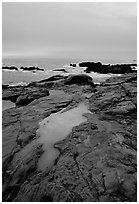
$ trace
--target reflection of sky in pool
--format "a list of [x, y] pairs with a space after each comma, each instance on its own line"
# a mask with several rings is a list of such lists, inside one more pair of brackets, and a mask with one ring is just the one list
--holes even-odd
[[10, 108], [15, 107], [15, 103], [12, 102], [7, 100], [2, 100], [2, 111], [3, 111]]
[[86, 106], [82, 103], [79, 106], [69, 110], [65, 112], [61, 111], [53, 114], [46, 118], [40, 123], [40, 127], [37, 131], [37, 133], [40, 137], [38, 139], [39, 143], [43, 143], [43, 147], [42, 147], [45, 152], [42, 155], [39, 160], [38, 167], [38, 169], [43, 171], [47, 167], [53, 164], [54, 161], [58, 155], [59, 154], [57, 149], [53, 148], [53, 145], [57, 142], [64, 139], [72, 130], [73, 127], [78, 125], [86, 121], [86, 118], [83, 116], [82, 115], [89, 112]]

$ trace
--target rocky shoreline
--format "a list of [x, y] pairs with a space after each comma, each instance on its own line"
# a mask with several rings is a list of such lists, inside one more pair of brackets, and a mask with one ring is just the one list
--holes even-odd
[[[103, 74], [111, 73], [116, 74], [118, 74], [133, 73], [138, 71], [134, 68], [138, 67], [136, 63], [124, 64], [113, 64], [115, 65], [107, 64], [103, 64], [100, 62], [94, 63], [96, 62], [82, 62], [78, 64], [79, 67], [83, 67], [87, 68], [85, 70], [86, 73], [95, 72]], [[42, 68], [37, 67], [33, 66], [25, 67], [21, 66], [23, 67], [18, 68], [14, 66], [2, 66], [2, 70], [11, 70], [20, 71], [18, 70], [27, 71], [35, 72], [38, 71], [44, 71], [44, 69]], [[55, 69], [52, 71], [57, 71], [66, 72], [64, 73], [68, 72], [66, 70], [62, 68], [57, 68], [59, 69]], [[76, 70], [77, 64], [73, 63], [73, 65], [71, 62], [70, 66], [75, 68]]]
[[[2, 119], [3, 159], [3, 201], [9, 202], [13, 201], [18, 202], [91, 202], [125, 202], [137, 201], [137, 164], [136, 160], [137, 146], [137, 73], [125, 73], [119, 77], [115, 77], [108, 79], [99, 85], [94, 85], [92, 79], [87, 75], [75, 75], [65, 76], [57, 75], [38, 82], [33, 82], [25, 86], [20, 86], [12, 87], [3, 85], [3, 99], [10, 100], [16, 103], [16, 107], [3, 111]], [[71, 133], [63, 140], [53, 146], [60, 152], [53, 165], [47, 168], [45, 172], [38, 171], [38, 161], [43, 153], [42, 144], [30, 146], [37, 138], [36, 132], [41, 121], [45, 118], [63, 109], [69, 110], [75, 107], [81, 102], [86, 103], [90, 112], [85, 114], [87, 121], [80, 125], [73, 128]]]
[[32, 72], [39, 71], [44, 71], [44, 69], [42, 68], [31, 66], [33, 67], [23, 67], [23, 66], [18, 69], [17, 67], [13, 66], [2, 66], [2, 70], [10, 70], [8, 71], [12, 70], [19, 71], [19, 70], [28, 71], [34, 71]]
[[135, 67], [133, 68], [137, 67], [137, 64], [117, 64], [113, 65], [107, 64], [103, 64], [100, 62], [95, 63], [93, 62], [83, 62], [78, 64], [80, 65], [78, 66], [83, 67], [88, 67], [85, 70], [86, 73], [95, 72], [103, 74], [111, 73], [116, 74], [122, 74], [129, 73], [138, 72], [134, 69], [132, 68]]

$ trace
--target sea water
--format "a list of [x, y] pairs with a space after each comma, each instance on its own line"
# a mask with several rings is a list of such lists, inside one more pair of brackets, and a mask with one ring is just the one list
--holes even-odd
[[[33, 81], [37, 81], [48, 78], [51, 76], [59, 74], [63, 75], [74, 74], [78, 74], [83, 73], [86, 68], [80, 67], [79, 66], [75, 67], [69, 66], [71, 62], [72, 63], [77, 63], [77, 64], [84, 61], [96, 61], [94, 60], [74, 59], [46, 58], [3, 58], [2, 60], [3, 66], [10, 66], [14, 65], [15, 66], [20, 70], [18, 71], [12, 70], [3, 70], [2, 73], [2, 83], [5, 84], [15, 85], [18, 84], [25, 84], [29, 83]], [[100, 74], [91, 72], [87, 74], [92, 77], [94, 82], [95, 83], [99, 83], [112, 76], [109, 74]], [[44, 71], [38, 71], [34, 72], [28, 71], [24, 71], [19, 69], [22, 66], [27, 66], [27, 67], [31, 66], [35, 66], [44, 69]], [[52, 71], [55, 69], [60, 69], [58, 68], [63, 68], [69, 73], [62, 73], [64, 72]], [[107, 63], [107, 60], [106, 62], [104, 61], [103, 63]], [[111, 63], [113, 62], [108, 62]]]
[[[15, 66], [20, 70], [18, 71], [12, 70], [3, 70], [2, 73], [2, 83], [5, 84], [11, 84], [9, 85], [22, 83], [20, 82], [28, 83], [33, 81], [37, 81], [48, 78], [49, 77], [54, 75], [61, 74], [61, 72], [56, 72], [52, 71], [55, 69], [62, 68], [69, 68], [69, 64], [72, 63], [77, 63], [78, 61], [78, 59], [66, 59], [48, 58], [3, 58], [2, 60], [3, 66], [10, 66], [14, 65]], [[45, 71], [38, 71], [34, 72], [28, 71], [24, 71], [19, 69], [22, 66], [28, 66], [26, 67], [33, 66], [45, 69], [43, 70]], [[71, 71], [73, 68], [75, 71], [75, 68], [71, 67]]]

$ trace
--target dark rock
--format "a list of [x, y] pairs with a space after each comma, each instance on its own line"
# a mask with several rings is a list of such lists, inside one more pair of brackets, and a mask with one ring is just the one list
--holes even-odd
[[91, 77], [87, 75], [83, 74], [79, 74], [77, 75], [69, 75], [65, 81], [65, 85], [69, 85], [74, 84], [83, 85], [87, 84], [85, 85], [90, 85], [94, 86], [94, 84]]
[[34, 100], [39, 98], [42, 97], [47, 96], [49, 95], [49, 91], [47, 89], [39, 87], [35, 87], [31, 88], [24, 86], [10, 87], [11, 86], [7, 87], [7, 88], [3, 90], [2, 99], [5, 100], [9, 100], [15, 103], [19, 106], [19, 105], [22, 106], [27, 105]]
[[[119, 77], [111, 78], [96, 87], [95, 94], [90, 87], [90, 78], [85, 78], [85, 85], [81, 86], [75, 83], [75, 78], [69, 77], [73, 84], [67, 86], [61, 81], [65, 82], [68, 78], [60, 79], [55, 81], [48, 81], [54, 83], [53, 87], [60, 90], [53, 90], [53, 93], [48, 96], [40, 98], [31, 102], [30, 104], [21, 108], [16, 108], [3, 111], [2, 127], [3, 135], [3, 202], [67, 202], [137, 202], [137, 155], [137, 104], [136, 100], [137, 92], [137, 74], [125, 74]], [[37, 170], [38, 160], [43, 153], [41, 145], [36, 144], [37, 132], [39, 122], [52, 114], [65, 108], [64, 111], [68, 110], [81, 102], [88, 104], [90, 113], [84, 114], [88, 121], [73, 128], [70, 134], [63, 140], [58, 142], [53, 146], [60, 152], [53, 166], [48, 168], [43, 172]], [[84, 96], [86, 92], [91, 93], [91, 97], [85, 98]], [[33, 85], [27, 88], [33, 90]], [[34, 89], [39, 90], [35, 85]], [[49, 82], [43, 81], [44, 84]], [[22, 88], [17, 88], [18, 91]]]
[[[17, 108], [13, 110], [8, 110], [4, 111], [3, 116], [3, 157], [3, 201], [11, 201], [16, 198], [16, 197], [19, 192], [21, 185], [27, 180], [32, 177], [37, 168], [37, 161], [41, 154], [42, 154], [42, 150], [40, 145], [36, 145], [33, 140], [36, 136], [36, 131], [38, 127], [38, 122], [52, 113], [50, 112], [56, 112], [67, 106], [72, 99], [69, 95], [62, 92], [61, 94], [52, 96], [44, 97], [32, 102], [33, 103], [27, 106], [23, 109]], [[17, 151], [13, 151], [18, 144], [21, 147]], [[26, 147], [27, 143], [31, 146], [24, 151], [23, 147]], [[39, 199], [48, 198], [47, 196], [41, 195], [43, 196]], [[28, 198], [25, 195], [24, 199]]]
[[72, 64], [71, 62], [70, 66], [75, 67], [76, 67], [76, 64]]
[[[64, 81], [67, 77], [68, 76], [56, 75], [51, 77], [50, 77], [46, 79], [44, 79], [40, 81], [35, 81], [28, 84], [27, 87], [34, 87], [32, 88], [36, 87], [40, 87], [41, 89], [41, 87], [45, 88], [49, 88], [48, 89], [53, 87], [54, 86], [58, 86], [56, 85], [61, 83], [61, 81], [65, 82]], [[63, 85], [63, 84], [64, 83], [60, 84]]]
[[137, 64], [123, 64], [109, 65], [111, 64], [105, 65], [100, 62], [95, 63], [93, 62], [83, 62], [78, 65], [81, 67], [87, 67], [85, 71], [85, 72], [89, 73], [92, 72], [96, 72], [105, 74], [110, 73], [117, 74], [132, 73], [137, 71], [135, 70], [133, 70], [131, 66], [135, 65]]
[[55, 75], [53, 76], [43, 80], [39, 81], [39, 83], [53, 81], [55, 81], [67, 78], [66, 76], [59, 75]]
[[6, 89], [9, 88], [9, 85], [6, 85], [2, 84], [2, 89]]
[[20, 95], [22, 91], [17, 89], [14, 89], [8, 88], [4, 90], [3, 89], [2, 99], [5, 100], [10, 100], [10, 101], [15, 103], [17, 99]]
[[7, 66], [2, 66], [2, 70], [14, 70], [18, 71], [18, 68], [14, 66], [9, 66], [11, 67]]
[[46, 90], [40, 89], [42, 90], [30, 91], [28, 92], [20, 95], [17, 99], [16, 102], [16, 106], [23, 106], [27, 105], [32, 102], [32, 101], [37, 99], [41, 97], [47, 96], [49, 95], [49, 91], [47, 90]]
[[78, 64], [80, 65], [78, 66], [83, 67], [89, 67], [95, 65], [99, 67], [100, 66], [102, 66], [102, 63], [100, 62], [95, 63], [93, 62], [83, 62]]
[[43, 97], [49, 95], [49, 93], [47, 89], [49, 89], [53, 87], [62, 87], [64, 84], [64, 82], [67, 77], [65, 75], [65, 77], [60, 75], [56, 75], [46, 79], [36, 82], [32, 82], [25, 86], [16, 86], [2, 85], [3, 90], [2, 97], [3, 100], [9, 100], [15, 103], [17, 104], [15, 105], [26, 105], [30, 103], [32, 101], [41, 97]]
[[128, 174], [124, 176], [123, 182], [122, 185], [121, 190], [126, 197], [130, 200], [136, 202], [137, 198], [137, 186], [136, 182], [137, 180], [136, 173], [132, 175], [130, 175]]
[[26, 71], [45, 71], [43, 70], [45, 69], [36, 67], [32, 66], [34, 67], [20, 67], [21, 70]]

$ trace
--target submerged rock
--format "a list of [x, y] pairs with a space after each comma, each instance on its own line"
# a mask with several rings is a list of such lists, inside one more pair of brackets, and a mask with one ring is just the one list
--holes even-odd
[[[33, 101], [27, 106], [14, 108], [3, 111], [3, 153], [3, 201], [24, 202], [103, 202], [137, 202], [137, 196], [137, 128], [137, 75], [132, 73], [123, 75], [119, 77], [111, 78], [96, 87], [96, 93], [90, 87], [91, 79], [87, 77], [83, 78], [85, 85], [76, 83], [79, 78], [70, 77], [66, 79], [60, 79], [64, 82], [55, 81], [54, 86], [56, 90], [49, 90], [50, 95], [38, 99]], [[58, 156], [55, 161], [53, 166], [47, 167], [45, 171], [38, 170], [38, 165], [39, 159], [43, 153], [42, 144], [35, 143], [38, 138], [36, 131], [39, 127], [39, 122], [51, 115], [65, 108], [65, 112], [77, 106], [81, 102], [87, 104], [90, 112], [85, 114], [86, 120], [85, 122], [73, 128], [71, 132], [63, 140], [58, 142], [54, 146], [59, 152]], [[87, 94], [87, 91], [92, 94], [85, 97], [84, 93]], [[64, 83], [67, 79], [68, 85]]]

